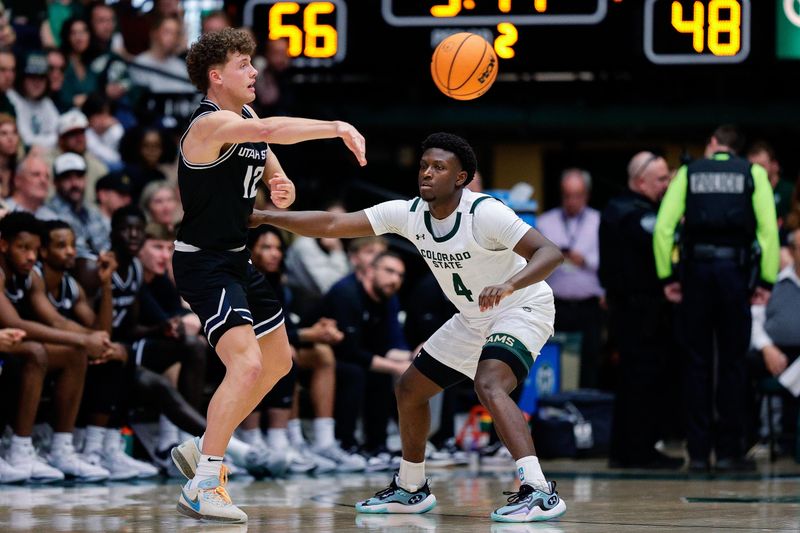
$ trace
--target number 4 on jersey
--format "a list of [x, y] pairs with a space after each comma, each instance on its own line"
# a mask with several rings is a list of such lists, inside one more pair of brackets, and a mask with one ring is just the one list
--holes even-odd
[[469, 302], [473, 302], [472, 293], [464, 284], [461, 278], [457, 273], [452, 273], [453, 279], [454, 290], [456, 294], [460, 296], [464, 296]]

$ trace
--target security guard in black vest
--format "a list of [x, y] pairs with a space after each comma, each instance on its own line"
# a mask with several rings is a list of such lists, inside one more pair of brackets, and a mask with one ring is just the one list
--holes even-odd
[[[750, 303], [766, 302], [771, 288], [776, 279], [779, 263], [779, 239], [772, 189], [765, 169], [735, 155], [743, 143], [735, 126], [725, 125], [715, 129], [706, 147], [706, 158], [681, 167], [670, 185], [659, 210], [654, 236], [654, 249], [658, 276], [662, 281], [667, 299], [678, 304], [678, 317], [688, 357], [686, 370], [687, 440], [691, 471], [709, 472], [711, 451], [715, 451], [715, 470], [722, 472], [755, 469], [755, 464], [744, 459], [746, 394], [745, 355], [748, 349], [751, 329]], [[677, 270], [673, 265], [676, 228], [683, 219], [680, 239], [680, 262]]]
[[675, 355], [670, 349], [672, 337], [670, 304], [666, 301], [656, 271], [652, 247], [653, 235], [659, 204], [669, 184], [670, 172], [665, 158], [644, 150], [634, 155], [628, 166], [628, 188], [612, 199], [602, 213], [599, 232], [600, 255], [599, 276], [606, 293], [609, 312], [609, 324], [619, 352], [619, 379], [615, 400], [609, 465], [616, 468], [678, 469], [684, 464], [683, 459], [664, 455], [655, 449], [656, 442], [664, 436], [669, 405], [675, 402], [668, 403], [669, 358]]

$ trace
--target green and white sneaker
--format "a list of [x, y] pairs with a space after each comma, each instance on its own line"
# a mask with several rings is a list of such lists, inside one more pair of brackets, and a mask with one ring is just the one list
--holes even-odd
[[508, 504], [494, 511], [491, 515], [492, 520], [500, 522], [532, 522], [549, 520], [563, 515], [566, 511], [566, 505], [556, 491], [556, 483], [552, 481], [548, 483], [549, 492], [544, 492], [526, 484], [521, 485], [519, 492], [504, 492], [503, 495], [509, 495]]
[[193, 437], [172, 448], [171, 453], [172, 460], [177, 468], [186, 478], [191, 480], [194, 476], [202, 453], [200, 449], [200, 437]]
[[427, 512], [434, 508], [437, 500], [430, 490], [428, 481], [415, 492], [409, 492], [398, 486], [398, 476], [395, 474], [390, 485], [386, 488], [376, 493], [373, 497], [357, 503], [355, 507], [356, 511], [362, 513], [388, 513], [419, 514]]
[[223, 465], [219, 478], [209, 478], [201, 481], [195, 489], [190, 488], [193, 482], [189, 480], [182, 489], [177, 506], [178, 512], [194, 519], [234, 524], [247, 522], [247, 515], [233, 503], [224, 486], [227, 481], [227, 470]]

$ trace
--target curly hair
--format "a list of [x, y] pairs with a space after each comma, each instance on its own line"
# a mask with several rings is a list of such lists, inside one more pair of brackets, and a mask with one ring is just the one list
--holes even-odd
[[422, 143], [422, 152], [432, 148], [438, 148], [453, 153], [460, 162], [462, 169], [467, 172], [467, 178], [463, 185], [465, 186], [471, 182], [477, 169], [477, 160], [473, 150], [466, 140], [453, 134], [442, 132], [430, 134]]
[[187, 70], [191, 81], [203, 94], [207, 93], [209, 86], [208, 73], [211, 68], [222, 65], [228, 61], [229, 55], [237, 52], [244, 55], [252, 55], [255, 50], [255, 44], [250, 33], [244, 29], [230, 28], [225, 28], [219, 31], [203, 34], [190, 48], [186, 58]]

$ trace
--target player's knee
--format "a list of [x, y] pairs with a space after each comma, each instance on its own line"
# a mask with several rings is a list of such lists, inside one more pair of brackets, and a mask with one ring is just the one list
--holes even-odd
[[316, 344], [315, 346], [316, 356], [316, 368], [331, 368], [335, 366], [335, 355], [331, 346], [326, 344]]
[[262, 375], [265, 367], [262, 363], [260, 351], [242, 354], [240, 358], [235, 361], [233, 369], [237, 377], [238, 382], [245, 388], [254, 386], [262, 380]]
[[[281, 377], [282, 377], [288, 374], [292, 368], [293, 363], [292, 359], [291, 350], [284, 350], [286, 351], [281, 351], [276, 355], [274, 363], [275, 372]], [[272, 366], [274, 362], [270, 361], [270, 366]]]
[[398, 405], [406, 405], [417, 404], [420, 400], [416, 392], [416, 388], [412, 385], [412, 380], [407, 377], [407, 374], [403, 374], [400, 379], [398, 379], [395, 385], [395, 394]]
[[474, 389], [479, 398], [484, 405], [493, 403], [499, 398], [507, 395], [507, 393], [498, 381], [487, 375], [479, 375], [475, 377], [474, 384]]
[[25, 361], [25, 371], [28, 372], [40, 374], [45, 374], [48, 369], [48, 358], [46, 349], [41, 343], [33, 342], [28, 342], [24, 344], [22, 353]]

